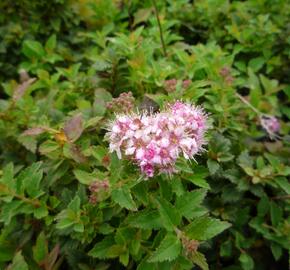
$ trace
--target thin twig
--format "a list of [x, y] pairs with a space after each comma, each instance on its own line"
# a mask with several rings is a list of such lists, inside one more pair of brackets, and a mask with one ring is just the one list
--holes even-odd
[[158, 24], [160, 34], [160, 38], [162, 46], [163, 51], [165, 58], [167, 55], [166, 48], [163, 36], [163, 33], [160, 21], [159, 14], [156, 2], [157, 1], [153, 0], [152, 1], [154, 8], [156, 17]]
[[252, 104], [243, 97], [237, 93], [236, 92], [236, 96], [245, 104], [250, 107], [253, 111], [259, 115], [260, 115], [264, 114], [262, 113], [255, 108]]
[[286, 200], [290, 199], [290, 195], [280, 195], [282, 196], [277, 196], [270, 198], [276, 200], [283, 199], [281, 200], [286, 199]]

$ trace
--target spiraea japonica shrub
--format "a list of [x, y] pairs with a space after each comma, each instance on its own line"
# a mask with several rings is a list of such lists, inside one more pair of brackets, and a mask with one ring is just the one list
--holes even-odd
[[0, 7], [4, 12], [0, 12], [0, 65], [3, 71], [0, 76], [0, 269], [51, 269], [91, 270], [96, 269], [244, 269], [287, 269], [289, 257], [289, 123], [289, 88], [287, 76], [287, 35], [288, 1], [164, 1], [57, 1], [17, 1], [13, 4], [4, 0]]

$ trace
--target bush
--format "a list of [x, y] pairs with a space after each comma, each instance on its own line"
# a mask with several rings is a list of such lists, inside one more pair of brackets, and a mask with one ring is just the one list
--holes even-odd
[[[176, 1], [156, 2], [88, 0], [14, 1], [3, 0], [0, 5], [0, 55], [1, 79], [0, 112], [0, 167], [0, 269], [139, 269], [191, 269], [195, 266], [204, 269], [286, 269], [288, 261], [290, 228], [289, 211], [289, 94], [289, 51], [289, 3], [283, 0], [271, 1]], [[201, 105], [208, 115], [207, 150], [195, 157], [197, 162], [179, 158], [176, 164], [178, 171], [171, 176], [162, 173], [147, 180], [135, 163], [110, 152], [105, 134], [116, 113], [128, 112], [131, 105], [135, 111], [149, 108], [157, 112], [176, 100], [182, 100]]]

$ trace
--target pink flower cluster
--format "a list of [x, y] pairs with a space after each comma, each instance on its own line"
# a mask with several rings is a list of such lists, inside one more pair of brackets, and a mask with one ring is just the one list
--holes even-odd
[[206, 116], [202, 109], [196, 107], [190, 104], [178, 101], [173, 104], [168, 104], [164, 111], [156, 114], [144, 114], [120, 115], [111, 123], [107, 137], [110, 142], [110, 152], [116, 152], [120, 159], [123, 154], [138, 165], [143, 173], [148, 177], [153, 177], [156, 172], [161, 173], [166, 173], [171, 174], [176, 172], [175, 163], [179, 156], [182, 155], [187, 159], [191, 159], [204, 148], [201, 147], [205, 144], [204, 135], [207, 129], [206, 120]]
[[270, 115], [262, 115], [264, 116], [260, 117], [260, 121], [262, 126], [266, 131], [268, 134], [270, 138], [274, 139], [279, 137], [278, 134], [280, 130], [281, 127], [280, 126], [279, 120], [275, 117]]

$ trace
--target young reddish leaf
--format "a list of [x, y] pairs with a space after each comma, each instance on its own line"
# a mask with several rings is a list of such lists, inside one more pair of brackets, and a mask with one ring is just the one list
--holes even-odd
[[33, 127], [35, 128], [30, 128], [26, 130], [21, 134], [24, 136], [36, 136], [41, 134], [45, 132], [47, 130], [43, 127]]
[[36, 78], [30, 78], [29, 80], [25, 81], [17, 87], [13, 94], [13, 101], [18, 101], [25, 93], [29, 86], [35, 82], [36, 80]]
[[83, 131], [83, 121], [82, 116], [81, 114], [77, 114], [68, 120], [65, 124], [64, 128], [64, 132], [67, 138], [72, 142], [76, 141], [81, 135]]

